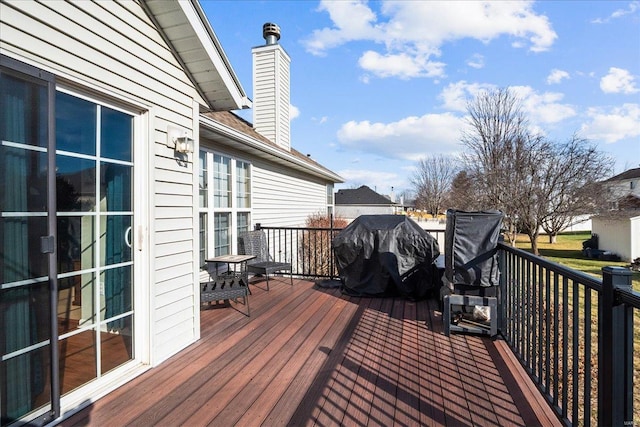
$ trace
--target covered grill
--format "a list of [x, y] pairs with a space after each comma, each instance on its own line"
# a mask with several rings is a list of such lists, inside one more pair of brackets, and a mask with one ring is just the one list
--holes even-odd
[[402, 215], [362, 215], [352, 222], [333, 239], [332, 244], [338, 269], [344, 292], [351, 295], [366, 296], [384, 296], [397, 295], [417, 299], [424, 298], [432, 289], [437, 288], [433, 262], [440, 254], [437, 240], [409, 218]]

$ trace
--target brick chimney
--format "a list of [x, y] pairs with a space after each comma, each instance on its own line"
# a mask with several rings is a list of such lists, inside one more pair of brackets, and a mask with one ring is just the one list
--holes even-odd
[[290, 58], [283, 48], [277, 43], [280, 38], [280, 27], [273, 23], [264, 23], [263, 28], [263, 36], [265, 40], [265, 45], [252, 48], [253, 64], [253, 124], [256, 131], [286, 150], [290, 150]]

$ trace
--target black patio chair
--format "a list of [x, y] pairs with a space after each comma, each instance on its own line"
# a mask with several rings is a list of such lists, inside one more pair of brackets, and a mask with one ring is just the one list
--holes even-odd
[[292, 264], [284, 262], [277, 262], [270, 256], [267, 244], [266, 234], [261, 229], [240, 234], [238, 240], [238, 253], [246, 255], [255, 255], [256, 259], [250, 260], [247, 264], [247, 271], [256, 274], [260, 274], [266, 276], [266, 285], [268, 291], [269, 289], [269, 275], [289, 271], [291, 284], [293, 286], [292, 268]]

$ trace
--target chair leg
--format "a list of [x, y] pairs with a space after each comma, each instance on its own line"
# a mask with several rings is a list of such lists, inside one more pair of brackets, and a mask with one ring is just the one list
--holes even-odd
[[266, 272], [265, 274], [266, 278], [266, 282], [267, 290], [268, 291], [270, 290], [269, 285], [269, 276]]
[[291, 286], [293, 286], [293, 281], [292, 272], [291, 270], [290, 275]]

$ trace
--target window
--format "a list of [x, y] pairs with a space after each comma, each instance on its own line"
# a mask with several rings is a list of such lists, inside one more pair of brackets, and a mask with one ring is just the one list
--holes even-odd
[[334, 215], [333, 214], [334, 196], [334, 185], [332, 184], [327, 184], [326, 188], [327, 202], [327, 214], [330, 216]]
[[251, 163], [222, 154], [201, 150], [199, 156], [199, 162], [200, 168], [199, 177], [200, 237], [200, 265], [204, 266], [206, 258], [233, 253], [237, 250], [236, 245], [238, 233], [251, 230], [251, 209], [252, 205], [251, 188]]
[[333, 184], [328, 184], [327, 187], [327, 205], [333, 205], [334, 203], [334, 188]]

